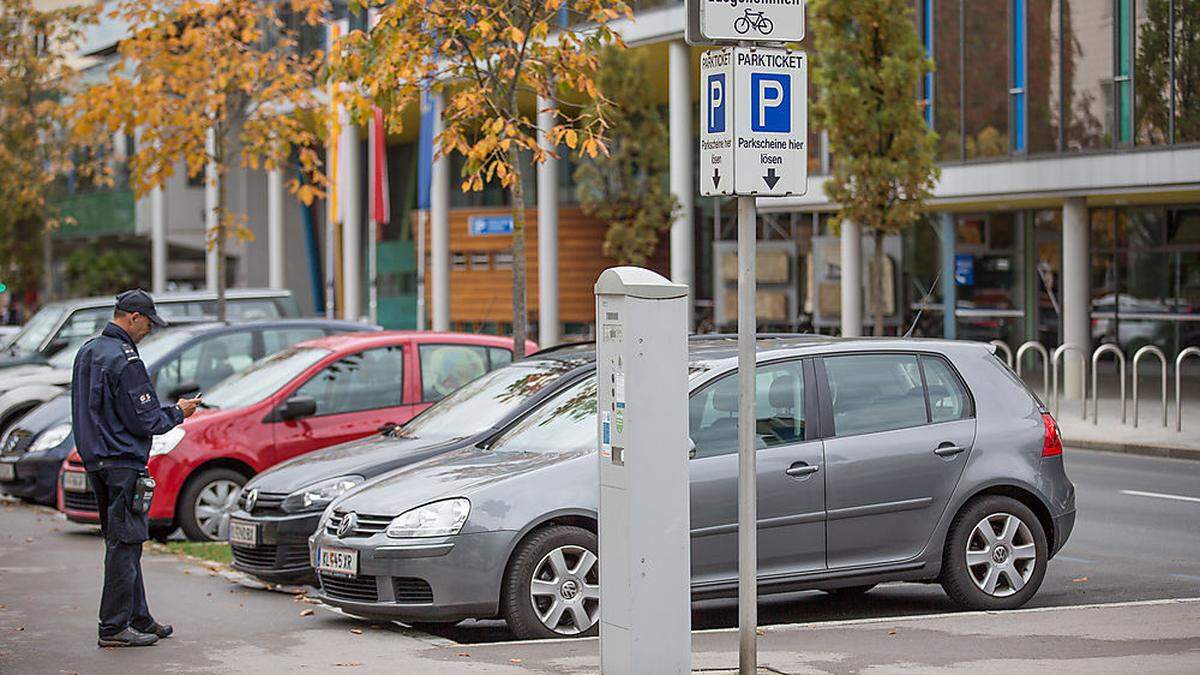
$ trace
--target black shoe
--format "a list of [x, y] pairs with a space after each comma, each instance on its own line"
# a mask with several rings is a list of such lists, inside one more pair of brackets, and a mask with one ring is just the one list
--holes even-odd
[[128, 628], [118, 633], [110, 636], [105, 636], [101, 635], [98, 640], [98, 647], [141, 647], [153, 645], [158, 641], [159, 637], [155, 634], [145, 633], [132, 628]]
[[164, 639], [170, 637], [173, 633], [173, 628], [171, 625], [161, 624], [154, 622], [148, 628], [135, 629], [140, 632], [157, 636], [160, 639]]

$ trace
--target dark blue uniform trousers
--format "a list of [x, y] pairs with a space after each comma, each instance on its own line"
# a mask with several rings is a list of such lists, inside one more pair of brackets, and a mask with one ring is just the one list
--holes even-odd
[[134, 513], [132, 507], [134, 490], [140, 472], [126, 468], [102, 468], [87, 474], [97, 500], [100, 522], [106, 545], [104, 581], [99, 616], [99, 635], [110, 636], [131, 627], [141, 630], [148, 629], [154, 624], [146, 602], [141, 565], [142, 545], [148, 538], [148, 515], [143, 513]]

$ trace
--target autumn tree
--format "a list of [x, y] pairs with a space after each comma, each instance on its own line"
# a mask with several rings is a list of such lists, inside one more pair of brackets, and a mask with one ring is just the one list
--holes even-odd
[[38, 288], [41, 271], [41, 255], [45, 229], [55, 224], [55, 216], [48, 199], [56, 177], [70, 166], [71, 149], [62, 132], [65, 115], [63, 100], [77, 76], [67, 59], [94, 15], [88, 6], [49, 10], [36, 9], [32, 0], [0, 0], [0, 178], [0, 277], [14, 292]]
[[510, 198], [513, 216], [513, 334], [516, 358], [523, 356], [527, 331], [525, 235], [525, 198], [522, 179], [527, 163], [540, 164], [551, 151], [539, 146], [536, 126], [538, 97], [545, 99], [557, 122], [546, 136], [550, 149], [562, 145], [592, 159], [605, 152], [605, 122], [602, 97], [596, 84], [598, 53], [604, 45], [623, 43], [607, 24], [618, 17], [632, 15], [624, 0], [396, 0], [387, 4], [372, 0], [358, 5], [378, 6], [378, 22], [369, 34], [351, 31], [331, 56], [335, 78], [357, 83], [346, 97], [359, 118], [365, 120], [372, 106], [383, 108], [390, 131], [398, 130], [405, 107], [415, 103], [426, 85], [444, 96], [443, 130], [437, 139], [439, 157], [459, 152], [465, 159], [461, 189], [476, 192], [492, 181], [498, 181]]
[[207, 233], [207, 243], [217, 256], [217, 319], [225, 320], [225, 252], [228, 237], [250, 238], [244, 215], [228, 210], [225, 174], [237, 162], [249, 169], [274, 169], [286, 165], [295, 150], [308, 181], [291, 180], [289, 189], [307, 204], [321, 195], [319, 187], [324, 184], [317, 148], [321, 142], [314, 129], [322, 129], [325, 114], [318, 98], [318, 82], [325, 55], [320, 50], [301, 51], [299, 32], [324, 23], [330, 3], [326, 0], [118, 0], [111, 16], [129, 26], [129, 36], [118, 44], [119, 60], [107, 82], [92, 87], [77, 101], [75, 130], [82, 135], [135, 129], [140, 137], [129, 163], [132, 187], [139, 197], [164, 184], [182, 162], [190, 176], [199, 176], [212, 164], [218, 186], [217, 227]]
[[809, 33], [816, 38], [818, 59], [814, 69], [815, 80], [822, 93], [813, 110], [820, 126], [828, 132], [831, 148], [837, 159], [825, 188], [831, 200], [839, 205], [834, 226], [850, 220], [873, 233], [875, 273], [870, 276], [875, 335], [883, 335], [883, 241], [886, 234], [897, 234], [914, 224], [939, 175], [935, 162], [936, 135], [926, 125], [916, 95], [917, 81], [933, 67], [925, 56], [914, 25], [911, 4], [906, 0], [811, 0]]
[[606, 100], [603, 111], [610, 125], [607, 154], [581, 162], [574, 173], [577, 194], [582, 211], [608, 224], [602, 251], [622, 264], [644, 265], [657, 247], [660, 234], [671, 226], [673, 214], [680, 208], [679, 202], [669, 191], [666, 184], [669, 167], [668, 128], [647, 75], [648, 64], [646, 56], [611, 46], [603, 51], [597, 85]]

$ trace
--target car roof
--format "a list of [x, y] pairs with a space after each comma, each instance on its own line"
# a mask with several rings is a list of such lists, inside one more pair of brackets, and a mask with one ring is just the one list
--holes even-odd
[[[226, 299], [269, 298], [277, 298], [288, 297], [292, 295], [291, 291], [286, 289], [256, 288], [226, 289]], [[180, 302], [200, 300], [216, 300], [215, 292], [204, 290], [197, 291], [178, 291], [153, 294], [156, 303], [167, 302]], [[111, 306], [115, 305], [115, 296], [94, 296], [92, 297], [67, 299], [48, 303], [72, 309]]]
[[[969, 345], [979, 348], [990, 348], [982, 343], [931, 338], [893, 337], [837, 337], [814, 334], [786, 334], [766, 335], [760, 334], [756, 341], [757, 361], [796, 356], [811, 356], [834, 352], [865, 351], [953, 351]], [[693, 365], [705, 367], [716, 367], [737, 359], [737, 335], [718, 335], [694, 336], [689, 340], [689, 359]]]
[[339, 351], [355, 350], [381, 346], [391, 345], [410, 340], [422, 343], [445, 343], [497, 347], [510, 347], [513, 339], [507, 336], [466, 333], [407, 330], [392, 330], [363, 333], [347, 333], [308, 340], [297, 344], [296, 347], [316, 347]]
[[210, 320], [183, 323], [187, 318], [170, 318], [171, 325], [166, 330], [174, 332], [187, 332], [195, 335], [238, 330], [301, 327], [317, 327], [364, 332], [378, 332], [382, 330], [379, 326], [354, 321], [316, 318], [297, 318], [218, 322]]

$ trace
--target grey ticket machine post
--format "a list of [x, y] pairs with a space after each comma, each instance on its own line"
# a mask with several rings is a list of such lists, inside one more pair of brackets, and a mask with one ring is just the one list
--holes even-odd
[[665, 674], [690, 673], [690, 551], [688, 459], [687, 285], [673, 283], [651, 270], [634, 267], [618, 267], [605, 270], [596, 283], [599, 458], [600, 465], [599, 530], [601, 672], [606, 674], [645, 673]]

